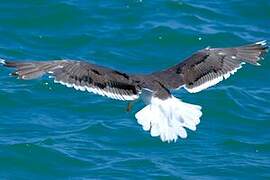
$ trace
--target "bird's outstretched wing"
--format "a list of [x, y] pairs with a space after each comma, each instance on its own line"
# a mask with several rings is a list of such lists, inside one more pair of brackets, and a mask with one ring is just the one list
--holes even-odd
[[37, 62], [39, 61], [18, 62], [1, 60], [2, 64], [7, 67], [16, 68], [16, 70], [11, 74], [21, 79], [25, 79], [25, 80], [38, 78], [46, 74], [50, 74], [54, 78], [56, 83], [60, 83], [69, 87], [73, 87], [78, 90], [84, 91], [88, 91], [99, 95], [106, 96], [113, 99], [122, 100], [134, 100], [138, 98], [140, 93], [140, 88], [136, 84], [136, 82], [130, 75], [114, 70], [100, 66], [84, 62], [78, 61], [67, 60], [45, 61]]
[[182, 62], [172, 67], [160, 72], [156, 72], [151, 75], [157, 78], [169, 89], [176, 89], [182, 86], [190, 92], [195, 93], [205, 89], [216, 84], [224, 79], [227, 79], [230, 75], [234, 74], [237, 70], [241, 68], [243, 64], [248, 63], [256, 65], [260, 65], [258, 62], [262, 57], [268, 48], [265, 41], [261, 41], [256, 43], [238, 47], [228, 48], [207, 48], [197, 52]]

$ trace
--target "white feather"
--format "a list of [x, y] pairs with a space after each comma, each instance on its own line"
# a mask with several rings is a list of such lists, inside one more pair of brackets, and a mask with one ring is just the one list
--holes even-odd
[[194, 131], [196, 130], [196, 125], [199, 125], [201, 115], [202, 115], [200, 106], [186, 103], [172, 96], [166, 100], [162, 100], [156, 97], [151, 97], [150, 104], [143, 108], [143, 109], [136, 113], [135, 117], [136, 117], [138, 123], [142, 126], [145, 131], [150, 131], [151, 136], [155, 137], [160, 135], [161, 140], [169, 142], [172, 141], [177, 141], [178, 137], [185, 138], [187, 137], [187, 133], [185, 129], [186, 128], [190, 129]]
[[121, 94], [119, 94], [120, 101], [121, 100], [125, 100]]
[[117, 99], [116, 94], [114, 92], [114, 88], [109, 88], [109, 90], [113, 99]]
[[97, 94], [99, 94], [99, 95], [103, 93], [101, 91], [100, 88], [96, 88]]
[[80, 90], [82, 91], [86, 91], [86, 90], [85, 86], [79, 86]]
[[105, 96], [104, 92], [106, 91], [100, 90], [100, 95]]
[[73, 86], [76, 90], [80, 90], [80, 89], [77, 85], [73, 84]]
[[91, 93], [93, 92], [92, 89], [93, 88], [87, 87], [86, 86], [86, 90]]
[[105, 96], [108, 97], [109, 97], [109, 95], [107, 91], [104, 91]]
[[138, 98], [140, 96], [136, 95], [129, 95], [131, 96], [125, 95], [117, 94], [115, 89], [111, 88], [109, 88], [109, 91], [105, 91], [97, 87], [79, 86], [78, 86], [74, 84], [64, 83], [66, 82], [54, 80], [55, 83], [59, 83], [68, 87], [72, 87], [76, 89], [77, 90], [83, 91], [87, 91], [91, 93], [97, 94], [102, 96], [106, 96], [113, 99], [122, 100], [134, 100]]
[[200, 85], [193, 88], [189, 88], [185, 86], [184, 87], [188, 92], [192, 93], [196, 93], [203, 90], [215, 85], [223, 80], [228, 78], [236, 72], [237, 72], [238, 68], [239, 69], [243, 67], [241, 66], [245, 64], [245, 62], [243, 62], [239, 65], [240, 66], [231, 71], [225, 74], [223, 74], [217, 77], [216, 78], [206, 82]]

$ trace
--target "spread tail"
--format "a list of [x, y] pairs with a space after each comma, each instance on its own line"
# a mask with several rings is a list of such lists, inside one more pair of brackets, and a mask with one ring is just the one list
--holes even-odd
[[197, 126], [200, 122], [200, 118], [202, 114], [200, 106], [186, 103], [172, 96], [166, 100], [162, 100], [156, 97], [151, 97], [150, 104], [145, 107], [141, 110], [135, 115], [138, 123], [142, 125], [142, 126], [145, 131], [149, 131], [152, 137], [160, 136], [161, 140], [169, 142], [172, 141], [176, 141], [179, 135], [180, 138], [187, 138], [187, 133], [185, 128], [195, 131]]

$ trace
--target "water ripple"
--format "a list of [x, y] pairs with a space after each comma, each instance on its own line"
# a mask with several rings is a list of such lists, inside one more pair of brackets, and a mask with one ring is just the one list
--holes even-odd
[[[188, 131], [188, 138], [174, 143], [163, 143], [157, 138], [153, 138], [137, 124], [134, 114], [145, 105], [141, 102], [135, 102], [132, 112], [126, 113], [126, 102], [118, 102], [84, 92], [80, 92], [63, 87], [46, 78], [40, 80], [22, 81], [9, 77], [10, 70], [0, 67], [0, 175], [1, 179], [17, 179], [24, 177], [31, 179], [93, 179], [160, 178], [169, 179], [232, 179], [255, 179], [269, 177], [269, 158], [270, 144], [269, 140], [270, 114], [270, 85], [267, 79], [270, 66], [268, 54], [260, 67], [245, 66], [234, 76], [216, 86], [195, 94], [189, 94], [184, 89], [173, 93], [186, 102], [202, 105], [203, 116], [196, 132]], [[1, 58], [25, 61], [29, 59], [41, 60], [70, 58], [83, 60], [134, 73], [146, 73], [166, 68], [177, 63], [197, 50], [207, 47], [227, 47], [270, 38], [269, 27], [269, 0], [249, 1], [196, 1], [192, 0], [152, 1], [139, 0], [129, 1], [111, 1], [97, 2], [82, 0], [68, 0], [62, 1], [42, 0], [38, 1], [28, 0], [23, 1], [17, 0], [12, 1], [2, 0], [0, 6], [0, 31], [1, 35], [0, 48]]]

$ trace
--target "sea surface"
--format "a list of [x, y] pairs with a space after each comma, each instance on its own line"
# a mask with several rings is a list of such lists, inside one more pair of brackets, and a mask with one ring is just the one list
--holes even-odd
[[[37, 80], [23, 81], [9, 76], [10, 70], [0, 66], [0, 179], [265, 179], [270, 178], [270, 55], [268, 54], [259, 66], [246, 65], [232, 77], [216, 86], [199, 93], [191, 94], [184, 90], [175, 91], [174, 95], [186, 102], [201, 105], [203, 109], [203, 115], [196, 132], [188, 131], [188, 138], [174, 143], [164, 143], [158, 138], [153, 138], [138, 125], [134, 116], [145, 105], [140, 101], [136, 102], [131, 112], [126, 112], [127, 103], [112, 100], [85, 92], [81, 92], [55, 84], [47, 77]], [[148, 73], [166, 68], [179, 62], [196, 51], [208, 47], [225, 47], [241, 45], [265, 39], [270, 41], [270, 0], [225, 0], [198, 1], [192, 0], [127, 0], [123, 1], [117, 0], [94, 1], [85, 0], [0, 0], [0, 58], [25, 61], [33, 60], [75, 59], [98, 64], [131, 73]]]

